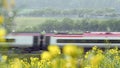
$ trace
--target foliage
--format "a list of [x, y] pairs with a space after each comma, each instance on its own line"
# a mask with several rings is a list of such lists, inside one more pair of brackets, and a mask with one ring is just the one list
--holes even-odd
[[[44, 31], [49, 32], [58, 31], [58, 32], [62, 31], [67, 32], [65, 31], [70, 32], [79, 32], [83, 31], [81, 32], [88, 31], [109, 31], [107, 32], [111, 31], [115, 32], [113, 31], [120, 31], [120, 26], [119, 28], [120, 20], [118, 19], [77, 19], [65, 18], [61, 19], [57, 18], [59, 19], [47, 19], [43, 22], [35, 26], [34, 25], [32, 29], [29, 29], [33, 31], [30, 32], [35, 31], [33, 32], [37, 31], [35, 32], [40, 32]], [[30, 31], [28, 30], [22, 29], [24, 30], [21, 31]]]
[[22, 58], [18, 57], [22, 55], [18, 55], [17, 57], [11, 57], [10, 59], [9, 55], [4, 55], [6, 54], [1, 55], [0, 66], [2, 68], [119, 68], [120, 64], [120, 51], [117, 47], [109, 49], [105, 49], [104, 51], [98, 47], [96, 46], [95, 45], [92, 49], [85, 52], [84, 53], [84, 48], [76, 46], [77, 45], [70, 44], [68, 44], [64, 46], [62, 50], [56, 45], [51, 45], [48, 47], [48, 51], [43, 51], [40, 55], [40, 57], [35, 57], [35, 55], [30, 55], [29, 57], [25, 57], [23, 53], [22, 57], [23, 56]]
[[28, 32], [40, 32], [44, 31], [49, 32], [57, 31], [60, 32], [58, 31], [71, 32], [79, 32], [84, 31], [82, 32], [87, 31], [109, 31], [107, 32], [112, 31], [117, 31], [115, 32], [119, 31], [118, 32], [120, 31], [120, 26], [119, 28], [120, 22], [120, 20], [116, 18], [114, 19], [98, 19], [86, 18], [88, 19], [82, 18], [55, 18], [49, 17], [51, 18], [47, 18], [43, 17], [45, 18], [28, 17], [27, 18], [25, 17], [21, 18], [16, 18], [15, 22], [19, 22], [15, 25], [17, 25], [16, 28], [17, 31]]

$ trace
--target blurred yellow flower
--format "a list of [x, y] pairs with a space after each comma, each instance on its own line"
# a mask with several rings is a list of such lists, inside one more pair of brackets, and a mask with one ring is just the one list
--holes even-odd
[[86, 68], [92, 68], [89, 66], [85, 66], [87, 67], [83, 67]]
[[66, 68], [79, 68], [77, 67], [78, 63], [77, 65], [77, 59], [75, 58], [69, 58], [67, 59], [66, 60]]
[[58, 66], [57, 67], [58, 63], [58, 60], [56, 60], [58, 59], [54, 60], [51, 62], [52, 68], [57, 68]]
[[0, 42], [5, 42], [6, 41], [4, 37], [0, 37]]
[[31, 62], [35, 62], [39, 60], [40, 59], [36, 57], [34, 58], [35, 57], [30, 57]]
[[120, 60], [120, 56], [114, 56], [115, 60]]
[[41, 59], [44, 60], [50, 60], [52, 57], [50, 53], [51, 52], [45, 51], [41, 54]]
[[2, 62], [6, 62], [7, 61], [7, 57], [9, 56], [3, 55], [2, 56]]
[[50, 52], [53, 57], [54, 57], [60, 54], [61, 52], [60, 48], [58, 47], [60, 46], [54, 45], [49, 45], [48, 48], [49, 53]]
[[66, 55], [74, 57], [77, 57], [79, 52], [78, 51], [78, 47], [76, 45], [68, 44], [64, 46], [63, 49], [63, 53]]
[[4, 37], [6, 34], [6, 30], [4, 28], [0, 28], [0, 37]]
[[104, 57], [104, 55], [100, 54], [96, 54], [98, 55], [93, 56], [90, 61], [91, 64], [93, 68], [96, 67], [97, 68], [100, 63]]
[[0, 23], [1, 25], [4, 21], [4, 17], [2, 16], [0, 16]]
[[15, 58], [14, 57], [14, 61], [11, 62], [11, 64], [10, 68], [22, 68], [22, 64], [20, 60], [21, 59]]
[[89, 57], [89, 52], [86, 52], [85, 56], [84, 54], [84, 58], [88, 59]]
[[97, 46], [93, 46], [95, 47], [92, 47], [92, 50], [96, 51], [97, 50]]
[[115, 49], [110, 49], [108, 52], [111, 54], [118, 54], [118, 51]]
[[104, 52], [102, 50], [98, 49], [97, 52], [98, 54], [102, 54]]
[[21, 60], [22, 67], [25, 68], [30, 68], [30, 64], [28, 62]]

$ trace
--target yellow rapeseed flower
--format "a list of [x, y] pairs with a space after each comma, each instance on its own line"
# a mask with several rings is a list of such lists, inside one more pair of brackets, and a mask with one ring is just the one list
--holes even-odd
[[7, 61], [7, 57], [9, 56], [3, 55], [2, 56], [2, 62], [6, 62]]
[[76, 58], [70, 58], [66, 59], [66, 68], [77, 68], [78, 63]]
[[6, 41], [4, 37], [0, 37], [0, 42], [5, 42]]
[[53, 57], [54, 57], [60, 54], [61, 52], [60, 48], [58, 47], [60, 46], [54, 45], [49, 45], [48, 48], [49, 53], [50, 52]]
[[64, 46], [63, 49], [63, 53], [66, 55], [73, 57], [77, 57], [78, 55], [78, 47], [76, 45], [68, 44]]
[[96, 67], [97, 68], [100, 63], [104, 57], [102, 54], [98, 54], [94, 56], [93, 56], [90, 61], [91, 64], [93, 68]]
[[83, 67], [86, 68], [91, 68], [91, 66], [85, 66], [87, 67]]
[[98, 54], [102, 54], [104, 52], [102, 50], [98, 49], [97, 52]]
[[114, 59], [118, 61], [120, 60], [120, 56], [114, 56]]
[[97, 46], [93, 46], [95, 47], [92, 47], [92, 50], [96, 51], [97, 50]]
[[108, 52], [111, 54], [118, 54], [118, 51], [115, 49], [110, 49]]
[[0, 28], [0, 37], [4, 37], [6, 34], [6, 30], [4, 28]]
[[25, 61], [21, 60], [22, 67], [25, 68], [30, 68], [31, 67], [29, 63]]
[[4, 21], [4, 17], [2, 16], [0, 16], [0, 23], [1, 25]]
[[34, 57], [30, 57], [31, 62], [35, 62], [39, 60], [39, 58]]
[[11, 64], [10, 68], [22, 68], [22, 64], [20, 60], [21, 59], [15, 58], [14, 61], [11, 62]]
[[44, 60], [50, 60], [52, 57], [50, 53], [51, 52], [45, 51], [41, 54], [41, 59]]
[[90, 52], [86, 52], [86, 54], [84, 56], [87, 60], [89, 53]]

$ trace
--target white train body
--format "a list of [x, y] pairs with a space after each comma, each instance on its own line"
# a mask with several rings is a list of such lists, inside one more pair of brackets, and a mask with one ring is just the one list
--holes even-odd
[[101, 47], [110, 46], [116, 46], [120, 47], [120, 32], [113, 32], [109, 33], [105, 32], [89, 32], [91, 33], [87, 32], [89, 33], [77, 34], [48, 34], [42, 35], [39, 33], [12, 33], [6, 36], [6, 42], [0, 42], [0, 46], [1, 45], [7, 44], [9, 47], [13, 47], [28, 48], [32, 48], [30, 47], [36, 48], [43, 49], [47, 48], [48, 45], [52, 45], [52, 44], [54, 45], [63, 46], [67, 44], [72, 44], [84, 47], [88, 47], [97, 46]]
[[6, 41], [7, 42], [0, 42], [0, 45], [8, 45], [8, 47], [17, 47], [24, 48], [33, 47], [33, 45], [37, 46], [39, 38], [39, 35], [41, 34], [37, 33], [12, 33], [10, 34], [5, 37]]
[[7, 36], [6, 38], [10, 40], [14, 40], [12, 42], [8, 42], [8, 44], [12, 47], [32, 47], [33, 45], [33, 36]]
[[100, 46], [98, 47], [112, 46], [118, 46], [119, 48], [120, 44], [120, 33], [118, 32], [113, 32], [109, 33], [103, 32], [91, 32], [91, 33], [77, 34], [59, 34], [48, 36], [50, 37], [50, 41], [49, 44], [53, 44], [61, 46], [63, 46], [67, 44], [72, 44], [85, 47]]

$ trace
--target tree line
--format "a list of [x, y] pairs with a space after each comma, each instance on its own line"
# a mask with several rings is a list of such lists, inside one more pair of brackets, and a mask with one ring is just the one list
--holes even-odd
[[115, 9], [109, 8], [102, 9], [96, 10], [98, 9], [94, 10], [96, 9], [61, 9], [63, 10], [59, 9], [45, 8], [44, 9], [34, 10], [32, 10], [28, 12], [23, 12], [22, 14], [18, 14], [18, 16], [26, 16], [39, 17], [66, 17], [64, 16], [73, 17], [73, 16], [80, 17], [84, 17], [84, 15], [85, 15], [88, 14], [86, 15], [98, 16], [108, 14], [114, 15], [115, 17], [115, 11], [116, 13]]
[[58, 31], [59, 33], [60, 31], [67, 32], [65, 31], [70, 32], [77, 32], [92, 31], [120, 31], [120, 20], [118, 19], [77, 19], [65, 18], [61, 20], [62, 21], [56, 19], [54, 20], [49, 19], [51, 20], [47, 20], [41, 24], [38, 25], [31, 28], [24, 29], [21, 31], [28, 32], [40, 32], [44, 31], [49, 33], [50, 32]]

